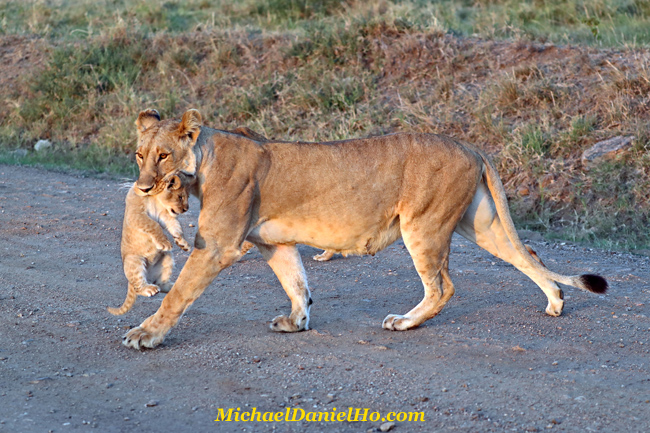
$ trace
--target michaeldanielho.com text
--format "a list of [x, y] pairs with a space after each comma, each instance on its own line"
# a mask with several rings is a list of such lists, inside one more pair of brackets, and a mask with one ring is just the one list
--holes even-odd
[[424, 416], [424, 412], [388, 412], [384, 415], [376, 411], [371, 411], [367, 408], [354, 408], [350, 407], [345, 410], [338, 410], [334, 407], [329, 411], [306, 411], [300, 408], [286, 408], [286, 410], [273, 412], [269, 411], [265, 412], [260, 412], [254, 407], [250, 410], [242, 411], [240, 407], [227, 409], [221, 408], [217, 408], [217, 417], [214, 422], [297, 422], [301, 421], [312, 422], [361, 422], [368, 421], [375, 422], [379, 421], [386, 422], [425, 422]]

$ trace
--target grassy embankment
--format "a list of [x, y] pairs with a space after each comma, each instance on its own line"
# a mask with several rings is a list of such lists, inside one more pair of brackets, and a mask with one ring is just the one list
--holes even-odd
[[[450, 1], [356, 2], [288, 0], [206, 1], [59, 1], [5, 2], [0, 5], [0, 44], [6, 65], [0, 71], [0, 162], [35, 163], [127, 175], [136, 173], [132, 157], [135, 140], [134, 119], [143, 107], [156, 107], [164, 117], [178, 116], [189, 107], [199, 108], [209, 126], [229, 128], [246, 125], [270, 137], [307, 140], [331, 140], [400, 131], [442, 132], [475, 143], [493, 155], [508, 191], [513, 212], [520, 225], [610, 247], [647, 248], [650, 243], [648, 224], [650, 174], [648, 119], [650, 18], [650, 3], [638, 1]], [[617, 135], [635, 135], [632, 152], [587, 171], [580, 162], [581, 152], [597, 141]], [[50, 139], [55, 145], [52, 151], [37, 154], [31, 150], [37, 139]], [[18, 148], [30, 149], [26, 157], [12, 152]]]

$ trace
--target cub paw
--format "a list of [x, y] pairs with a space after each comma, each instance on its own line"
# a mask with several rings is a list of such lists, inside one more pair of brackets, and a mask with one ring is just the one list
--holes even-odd
[[191, 247], [190, 246], [188, 242], [182, 237], [176, 237], [178, 238], [174, 238], [175, 242], [181, 249], [185, 251], [189, 251]]
[[270, 329], [277, 332], [296, 332], [308, 329], [308, 317], [304, 316], [297, 320], [291, 318], [283, 315], [279, 315], [273, 319], [270, 325]]
[[159, 293], [160, 289], [157, 285], [149, 284], [144, 286], [138, 290], [138, 295], [143, 296], [150, 297], [155, 295]]
[[170, 291], [174, 284], [173, 282], [167, 282], [159, 284], [160, 290], [160, 291], [164, 293], [168, 293]]
[[157, 241], [155, 243], [157, 249], [161, 251], [171, 251], [173, 247], [170, 241], [166, 239], [165, 240], [161, 242]]
[[411, 319], [403, 315], [395, 315], [391, 314], [386, 317], [383, 322], [382, 327], [387, 330], [400, 331], [408, 330], [414, 326]]
[[123, 337], [122, 344], [127, 347], [131, 347], [137, 350], [145, 348], [153, 348], [159, 345], [164, 339], [165, 335], [155, 335], [149, 332], [140, 326], [132, 329]]

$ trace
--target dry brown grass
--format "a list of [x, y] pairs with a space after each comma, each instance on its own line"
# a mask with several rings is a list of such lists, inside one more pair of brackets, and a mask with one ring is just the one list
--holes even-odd
[[[525, 42], [509, 42], [455, 37], [436, 29], [416, 30], [372, 7], [364, 17], [307, 29], [302, 33], [204, 27], [183, 34], [145, 33], [133, 23], [122, 23], [107, 33], [81, 41], [49, 45], [42, 65], [19, 77], [1, 77], [3, 105], [0, 111], [2, 141], [29, 147], [39, 138], [53, 139], [60, 148], [81, 148], [97, 145], [116, 154], [132, 152], [135, 134], [132, 122], [141, 108], [156, 107], [166, 116], [177, 116], [189, 107], [200, 109], [208, 125], [224, 128], [246, 125], [271, 137], [292, 140], [326, 140], [374, 135], [406, 130], [446, 134], [478, 144], [494, 155], [518, 219], [531, 227], [560, 230], [573, 239], [608, 240], [608, 245], [648, 246], [649, 172], [648, 100], [650, 56], [646, 50], [600, 49]], [[635, 135], [634, 151], [588, 172], [580, 163], [581, 152], [597, 141], [617, 135]], [[20, 50], [21, 41], [11, 41]]]

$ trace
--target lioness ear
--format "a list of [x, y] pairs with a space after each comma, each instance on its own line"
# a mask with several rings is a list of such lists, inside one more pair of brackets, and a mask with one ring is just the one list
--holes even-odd
[[202, 123], [202, 118], [198, 110], [194, 109], [190, 109], [183, 114], [181, 122], [178, 129], [179, 136], [182, 138], [189, 137], [192, 146], [194, 145], [197, 139], [200, 132], [200, 128]]
[[136, 124], [138, 133], [144, 132], [147, 129], [157, 123], [161, 120], [160, 116], [157, 110], [153, 109], [146, 109], [140, 113], [135, 123]]

